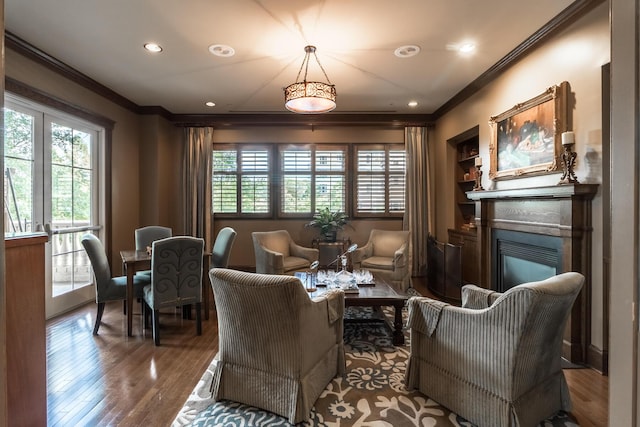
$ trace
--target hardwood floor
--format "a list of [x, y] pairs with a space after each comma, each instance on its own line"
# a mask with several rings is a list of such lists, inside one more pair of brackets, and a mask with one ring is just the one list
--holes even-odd
[[[154, 347], [150, 329], [143, 331], [139, 305], [134, 305], [133, 337], [126, 336], [126, 321], [121, 302], [107, 303], [98, 337], [91, 334], [97, 305], [90, 304], [47, 322], [48, 423], [48, 427], [87, 426], [169, 426], [217, 351], [217, 325], [214, 312], [208, 321], [203, 321], [203, 335], [197, 336], [195, 330], [195, 320], [183, 320], [179, 312], [163, 314], [161, 318], [161, 346]], [[573, 414], [583, 427], [607, 425], [608, 409], [608, 378], [590, 369], [565, 369], [574, 405]], [[414, 280], [414, 287], [425, 296], [429, 293], [423, 280]]]
[[48, 426], [168, 426], [172, 421], [217, 351], [217, 326], [214, 313], [210, 321], [203, 321], [203, 334], [196, 336], [195, 320], [183, 320], [178, 312], [161, 315], [161, 346], [154, 346], [150, 329], [143, 331], [139, 304], [134, 306], [133, 337], [126, 336], [126, 320], [121, 302], [107, 303], [98, 336], [91, 335], [97, 305], [91, 304], [47, 322], [48, 421]]

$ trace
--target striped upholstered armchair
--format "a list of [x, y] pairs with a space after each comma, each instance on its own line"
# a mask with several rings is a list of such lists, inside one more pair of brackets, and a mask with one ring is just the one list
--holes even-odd
[[345, 366], [343, 335], [344, 292], [337, 290], [331, 290], [318, 297], [311, 299], [298, 278], [286, 275], [258, 274], [218, 268], [214, 268], [209, 273], [217, 309], [219, 342], [211, 388], [213, 400], [231, 400], [270, 411], [287, 418], [293, 424], [307, 419], [311, 409], [320, 394], [334, 377], [344, 374]]
[[584, 276], [570, 271], [542, 281], [523, 284], [512, 288], [502, 294], [470, 285], [462, 288], [463, 306], [459, 307], [422, 297], [414, 297], [409, 300], [409, 316], [408, 325], [411, 329], [411, 353], [405, 379], [408, 389], [416, 388], [429, 397], [479, 426], [534, 426], [561, 410], [570, 410], [571, 403], [568, 388], [561, 366], [561, 358], [564, 328], [572, 306], [583, 285]]

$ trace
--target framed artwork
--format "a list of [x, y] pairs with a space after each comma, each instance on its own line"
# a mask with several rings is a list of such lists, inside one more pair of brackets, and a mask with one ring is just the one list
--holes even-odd
[[489, 176], [491, 180], [509, 179], [529, 175], [551, 173], [558, 171], [560, 163], [558, 159], [561, 153], [561, 133], [567, 130], [567, 109], [568, 81], [549, 88], [543, 93], [525, 102], [516, 105], [507, 111], [490, 119], [489, 123], [491, 127], [490, 156], [490, 167]]

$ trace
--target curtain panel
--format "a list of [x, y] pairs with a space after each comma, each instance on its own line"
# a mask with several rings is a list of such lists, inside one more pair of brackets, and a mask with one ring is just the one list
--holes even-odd
[[411, 256], [412, 270], [412, 276], [424, 276], [426, 272], [427, 257], [426, 252], [426, 242], [428, 233], [432, 232], [432, 216], [429, 211], [432, 207], [431, 172], [428, 144], [428, 135], [426, 127], [405, 127], [406, 170], [405, 211], [403, 222], [403, 229], [411, 231], [411, 238], [412, 252]]
[[211, 199], [213, 136], [213, 127], [190, 127], [185, 129], [184, 159], [183, 163], [184, 177], [183, 189], [185, 202], [183, 216], [185, 220], [185, 235], [200, 237], [205, 240], [205, 251], [210, 252], [212, 247], [212, 212]]

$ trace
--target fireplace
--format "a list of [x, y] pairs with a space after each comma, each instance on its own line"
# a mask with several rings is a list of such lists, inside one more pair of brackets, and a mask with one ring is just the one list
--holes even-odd
[[492, 270], [493, 283], [492, 288], [502, 293], [519, 284], [542, 280], [553, 276], [562, 271], [563, 258], [562, 239], [556, 236], [551, 236], [501, 229], [497, 229], [492, 232]]
[[574, 363], [587, 363], [597, 367], [600, 362], [587, 360], [591, 331], [591, 201], [597, 191], [597, 184], [569, 184], [540, 187], [466, 192], [467, 196], [476, 203], [476, 218], [478, 265], [480, 273], [479, 285], [486, 288], [504, 291], [520, 283], [542, 279], [571, 270], [585, 275], [585, 284], [574, 305], [564, 333], [563, 356]]

